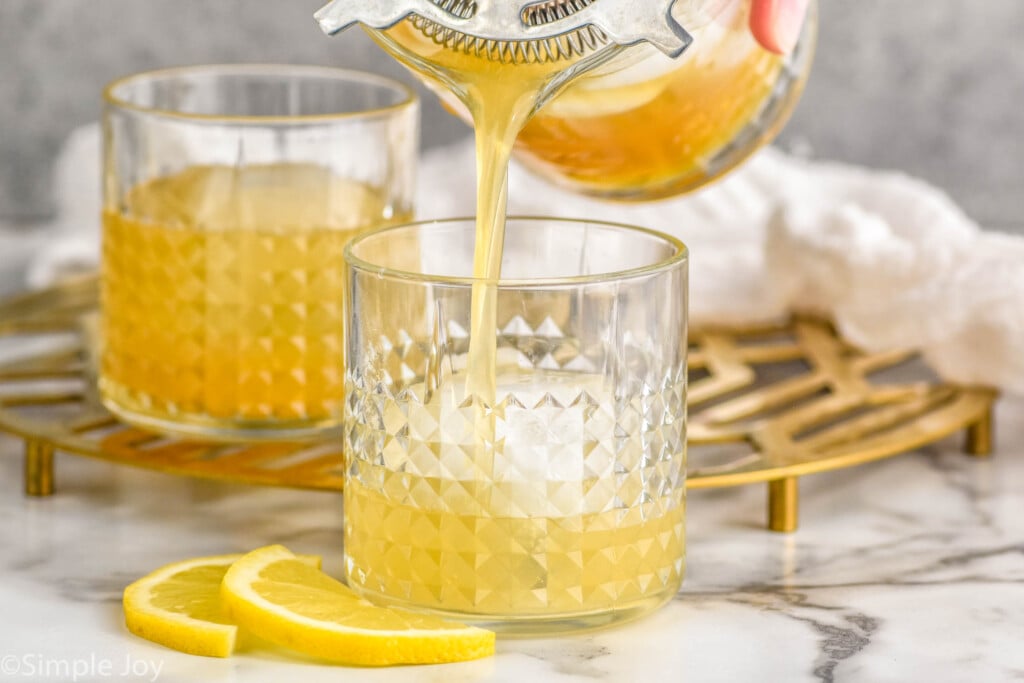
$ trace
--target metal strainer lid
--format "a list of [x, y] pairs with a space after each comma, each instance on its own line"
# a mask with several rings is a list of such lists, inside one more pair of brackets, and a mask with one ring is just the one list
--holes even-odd
[[518, 47], [510, 53], [557, 58], [581, 54], [588, 48], [609, 44], [625, 46], [646, 41], [671, 57], [681, 54], [693, 39], [672, 16], [671, 10], [675, 0], [479, 0], [333, 0], [314, 15], [322, 29], [331, 35], [357, 23], [376, 29], [388, 28], [410, 16], [420, 29], [433, 36], [443, 36], [445, 43], [484, 53], [501, 54], [511, 44]]

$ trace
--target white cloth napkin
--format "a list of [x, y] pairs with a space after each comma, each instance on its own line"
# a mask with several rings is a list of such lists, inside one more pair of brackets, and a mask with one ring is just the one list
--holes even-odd
[[[916, 348], [947, 380], [991, 385], [1024, 394], [1024, 238], [983, 231], [940, 190], [906, 175], [794, 158], [768, 148], [724, 180], [695, 194], [656, 203], [628, 204], [593, 200], [556, 188], [514, 165], [510, 172], [510, 213], [600, 219], [639, 225], [668, 232], [686, 241], [691, 251], [691, 316], [694, 322], [735, 322], [777, 319], [793, 312], [815, 312], [831, 316], [847, 338], [866, 349]], [[98, 259], [98, 130], [92, 125], [71, 135], [58, 165], [57, 188], [62, 205], [55, 232], [60, 236], [36, 260], [29, 275], [31, 285], [42, 286], [68, 270], [94, 266]], [[420, 218], [467, 216], [474, 212], [474, 157], [471, 141], [430, 151], [421, 162], [416, 212]]]

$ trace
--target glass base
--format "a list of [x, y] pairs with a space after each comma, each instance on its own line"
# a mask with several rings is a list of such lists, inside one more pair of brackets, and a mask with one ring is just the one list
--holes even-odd
[[109, 398], [102, 396], [101, 401], [104, 407], [121, 421], [144, 430], [195, 441], [236, 443], [241, 442], [298, 442], [315, 441], [342, 437], [343, 423], [341, 417], [315, 420], [241, 420], [219, 419], [201, 415], [187, 414], [172, 417], [144, 413], [124, 408]]
[[448, 611], [413, 605], [390, 596], [371, 591], [349, 581], [351, 589], [372, 603], [431, 615], [495, 631], [503, 637], [522, 638], [575, 634], [617, 626], [643, 617], [655, 611], [673, 599], [681, 587], [681, 583], [669, 589], [626, 604], [598, 611], [575, 613], [516, 615], [479, 614]]

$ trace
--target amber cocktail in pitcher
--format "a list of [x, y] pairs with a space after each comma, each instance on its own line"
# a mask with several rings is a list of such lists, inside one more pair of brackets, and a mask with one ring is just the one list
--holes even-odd
[[412, 91], [387, 79], [334, 69], [285, 66], [225, 66], [186, 68], [133, 76], [110, 85], [106, 92], [102, 291], [103, 314], [100, 389], [105, 406], [128, 422], [166, 432], [216, 439], [272, 439], [308, 437], [341, 423], [344, 373], [345, 272], [342, 251], [349, 239], [364, 230], [411, 218], [419, 106]]

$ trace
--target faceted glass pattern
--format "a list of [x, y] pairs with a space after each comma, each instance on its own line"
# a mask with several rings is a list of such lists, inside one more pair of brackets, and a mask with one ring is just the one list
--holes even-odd
[[[502, 288], [499, 293], [497, 392], [492, 400], [465, 393], [469, 287], [433, 286], [354, 271], [353, 337], [349, 339], [350, 366], [346, 374], [346, 427], [345, 550], [349, 584], [378, 600], [448, 613], [511, 630], [557, 630], [604, 623], [641, 613], [671, 597], [682, 581], [684, 550], [685, 411], [685, 261], [640, 277], [547, 288]], [[583, 231], [587, 223], [513, 221], [508, 232], [513, 254], [532, 235], [536, 252], [543, 252], [553, 230]], [[380, 314], [377, 296], [423, 302], [419, 320]], [[425, 250], [444, 249], [444, 243], [426, 226], [414, 227]], [[579, 238], [599, 250], [601, 231]], [[401, 250], [400, 227], [387, 243]]]
[[107, 141], [102, 278], [102, 338], [100, 389], [105, 406], [129, 423], [160, 431], [214, 439], [283, 439], [307, 437], [340, 425], [343, 414], [345, 294], [344, 246], [354, 234], [411, 217], [412, 175], [416, 152], [416, 102], [411, 92], [392, 82], [341, 70], [297, 67], [239, 66], [187, 68], [134, 76], [110, 86], [105, 123]]

